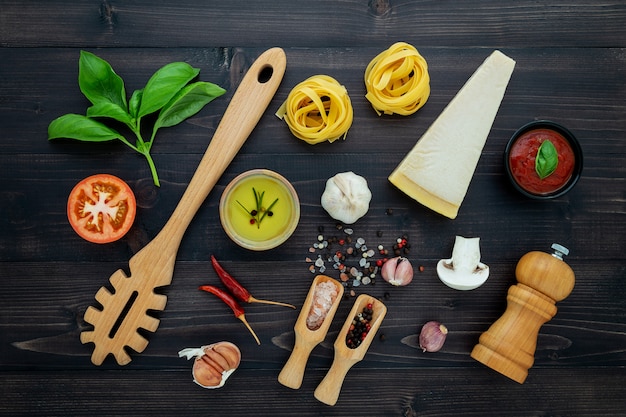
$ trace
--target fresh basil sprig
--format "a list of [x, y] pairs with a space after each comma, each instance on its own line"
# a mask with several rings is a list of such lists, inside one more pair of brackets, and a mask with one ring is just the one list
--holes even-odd
[[[225, 93], [223, 88], [208, 82], [191, 82], [201, 71], [183, 62], [175, 62], [166, 65], [153, 74], [143, 89], [134, 91], [127, 102], [124, 80], [113, 69], [108, 62], [89, 52], [80, 51], [78, 83], [81, 91], [92, 104], [87, 110], [85, 116], [76, 114], [66, 114], [52, 121], [48, 128], [48, 140], [66, 138], [90, 142], [100, 142], [114, 140], [120, 140], [134, 150], [144, 155], [148, 162], [155, 185], [160, 185], [156, 169], [150, 152], [154, 139], [159, 128], [173, 126], [180, 123], [195, 114], [211, 101]], [[117, 131], [98, 120], [103, 118], [112, 119], [125, 125], [135, 134], [136, 139], [134, 145]], [[142, 136], [142, 118], [158, 111], [158, 115], [152, 127], [150, 139], [146, 141]]]
[[535, 160], [535, 169], [540, 179], [544, 179], [551, 175], [556, 169], [558, 165], [558, 153], [553, 143], [549, 140], [544, 140], [539, 147], [537, 153]]

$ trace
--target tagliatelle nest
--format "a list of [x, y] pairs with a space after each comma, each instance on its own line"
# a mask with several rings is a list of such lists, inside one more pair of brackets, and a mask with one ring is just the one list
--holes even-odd
[[378, 115], [389, 114], [409, 115], [414, 113], [425, 104], [430, 94], [429, 76], [427, 62], [412, 45], [399, 41], [375, 57], [368, 65], [366, 69], [364, 79], [367, 91], [366, 98], [372, 105]]
[[317, 75], [309, 78], [295, 86], [276, 113], [278, 117], [285, 120], [293, 135], [310, 144], [316, 144], [326, 141], [333, 142], [340, 138], [345, 138], [353, 120], [353, 109], [346, 88], [333, 78], [325, 75]]

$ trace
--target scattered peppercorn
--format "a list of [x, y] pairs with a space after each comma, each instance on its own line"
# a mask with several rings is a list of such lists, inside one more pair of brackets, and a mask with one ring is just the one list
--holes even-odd
[[[325, 230], [324, 226], [316, 227], [319, 233], [315, 242], [308, 249], [308, 253], [317, 253], [317, 258], [307, 257], [310, 273], [329, 273], [331, 269], [337, 270], [337, 274], [346, 290], [344, 294], [355, 296], [354, 288], [360, 286], [375, 285], [375, 279], [389, 258], [395, 256], [400, 256], [408, 254], [410, 245], [408, 239], [408, 235], [404, 234], [393, 241], [388, 249], [382, 243], [368, 244], [365, 238], [356, 234], [355, 230], [349, 227], [345, 227], [340, 223], [336, 223], [334, 229], [338, 235], [332, 236], [325, 236], [323, 232]], [[380, 238], [384, 233], [379, 230], [375, 234]]]

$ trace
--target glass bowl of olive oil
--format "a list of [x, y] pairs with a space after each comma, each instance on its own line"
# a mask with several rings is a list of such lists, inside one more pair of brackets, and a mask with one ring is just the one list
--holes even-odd
[[220, 220], [225, 233], [238, 245], [249, 250], [260, 251], [272, 249], [284, 243], [294, 232], [300, 219], [300, 205], [298, 196], [294, 188], [288, 180], [281, 175], [273, 171], [265, 169], [254, 169], [242, 173], [235, 178], [227, 185], [222, 194], [219, 206]]

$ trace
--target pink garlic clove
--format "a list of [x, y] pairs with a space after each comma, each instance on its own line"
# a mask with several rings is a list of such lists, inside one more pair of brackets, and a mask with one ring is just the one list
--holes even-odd
[[399, 256], [388, 260], [383, 265], [381, 271], [382, 276], [385, 281], [395, 286], [403, 286], [407, 285], [412, 281], [414, 273], [413, 268], [410, 262], [407, 258]]
[[448, 329], [442, 324], [436, 321], [428, 321], [422, 328], [419, 337], [419, 345], [423, 352], [436, 352], [440, 350], [444, 344], [448, 331]]

